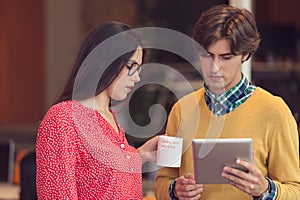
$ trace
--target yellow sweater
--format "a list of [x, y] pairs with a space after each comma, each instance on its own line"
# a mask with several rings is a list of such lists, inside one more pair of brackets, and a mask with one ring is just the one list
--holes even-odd
[[[157, 200], [169, 199], [168, 188], [173, 179], [188, 173], [194, 173], [192, 159], [191, 139], [196, 138], [216, 137], [219, 138], [253, 138], [253, 148], [256, 152], [255, 159], [256, 164], [263, 174], [271, 178], [277, 186], [278, 190], [277, 200], [300, 200], [300, 181], [298, 132], [296, 123], [288, 107], [280, 97], [276, 97], [261, 88], [258, 87], [249, 98], [243, 104], [233, 111], [220, 117], [213, 115], [207, 106], [204, 97], [204, 89], [199, 90], [184, 97], [174, 105], [169, 117], [166, 131], [167, 135], [182, 137], [184, 141], [182, 160], [180, 168], [162, 168], [157, 174], [156, 180], [154, 188]], [[202, 194], [201, 200], [241, 200], [252, 199], [252, 197], [245, 193], [228, 184], [212, 185], [204, 185], [204, 190]]]

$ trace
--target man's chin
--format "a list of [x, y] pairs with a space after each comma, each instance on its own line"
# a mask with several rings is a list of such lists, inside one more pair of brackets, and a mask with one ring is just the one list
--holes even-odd
[[208, 87], [210, 91], [216, 94], [220, 94], [225, 92], [225, 90], [226, 92], [225, 87], [223, 83], [211, 83], [207, 85], [209, 86]]

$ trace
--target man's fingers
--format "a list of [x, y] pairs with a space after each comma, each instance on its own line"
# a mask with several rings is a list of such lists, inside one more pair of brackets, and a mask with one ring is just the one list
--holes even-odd
[[187, 179], [194, 179], [194, 176], [190, 173], [186, 174], [184, 177]]

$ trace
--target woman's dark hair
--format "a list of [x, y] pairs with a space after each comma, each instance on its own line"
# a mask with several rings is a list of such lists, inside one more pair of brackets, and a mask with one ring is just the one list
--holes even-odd
[[115, 79], [124, 67], [126, 63], [132, 56], [136, 49], [140, 46], [142, 47], [142, 42], [138, 35], [127, 25], [119, 22], [108, 22], [93, 29], [86, 37], [81, 46], [70, 75], [69, 76], [66, 84], [61, 94], [54, 104], [64, 101], [73, 99], [78, 100], [82, 100], [94, 97], [106, 89]]
[[197, 23], [195, 24], [193, 32], [193, 38], [203, 47], [207, 50], [208, 47], [215, 42], [221, 39], [226, 39], [230, 45], [231, 51], [234, 55], [240, 55], [238, 54], [246, 55], [247, 53], [252, 54], [256, 51], [259, 45], [260, 41], [260, 36], [258, 32], [254, 16], [251, 12], [245, 9], [242, 9], [227, 5], [219, 5], [211, 8], [202, 14]]

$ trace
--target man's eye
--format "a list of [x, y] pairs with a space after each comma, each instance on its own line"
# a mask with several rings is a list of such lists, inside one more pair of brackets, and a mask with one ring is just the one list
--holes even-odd
[[228, 60], [232, 58], [232, 56], [223, 56], [222, 58], [226, 60]]

